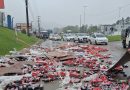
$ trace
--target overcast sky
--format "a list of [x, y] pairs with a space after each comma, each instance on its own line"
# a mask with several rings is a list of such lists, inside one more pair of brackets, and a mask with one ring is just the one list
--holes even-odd
[[[86, 24], [91, 25], [91, 24], [95, 25], [102, 24], [111, 24], [115, 22], [119, 19], [119, 11], [119, 7], [123, 7], [121, 10], [121, 14], [120, 16], [126, 18], [124, 17], [130, 16], [130, 5], [127, 4], [130, 4], [130, 0], [28, 0], [29, 2], [29, 7], [30, 21], [34, 21], [35, 26], [37, 21], [37, 16], [41, 16], [41, 18], [42, 26], [45, 28], [50, 28], [62, 26], [71, 25], [79, 25], [80, 21], [80, 15], [82, 15], [82, 23], [83, 25], [84, 15], [84, 10], [83, 6], [87, 6], [85, 11], [86, 13]], [[25, 13], [25, 0], [5, 0], [5, 10], [6, 14], [9, 14], [15, 17], [15, 22], [26, 22]]]

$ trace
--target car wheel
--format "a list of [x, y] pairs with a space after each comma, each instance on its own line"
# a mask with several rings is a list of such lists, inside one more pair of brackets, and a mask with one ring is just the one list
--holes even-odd
[[108, 45], [108, 43], [105, 43], [105, 45]]

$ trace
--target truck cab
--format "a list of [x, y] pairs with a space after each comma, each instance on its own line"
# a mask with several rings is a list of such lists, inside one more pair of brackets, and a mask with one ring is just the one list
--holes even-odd
[[130, 27], [127, 28], [122, 30], [121, 35], [122, 42], [123, 48], [130, 48]]

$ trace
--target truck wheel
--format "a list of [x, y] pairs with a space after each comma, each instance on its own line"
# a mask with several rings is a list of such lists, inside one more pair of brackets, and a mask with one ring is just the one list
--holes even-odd
[[126, 40], [123, 40], [122, 42], [123, 48], [126, 48]]

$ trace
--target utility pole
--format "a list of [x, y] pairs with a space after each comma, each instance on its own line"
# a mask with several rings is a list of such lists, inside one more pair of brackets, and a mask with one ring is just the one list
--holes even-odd
[[38, 16], [38, 31], [39, 35], [41, 30], [40, 29], [40, 16]]
[[27, 35], [30, 36], [29, 29], [29, 19], [28, 6], [28, 0], [25, 0], [26, 10], [26, 16], [27, 28]]

